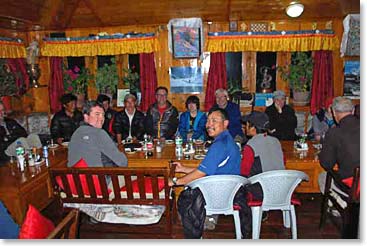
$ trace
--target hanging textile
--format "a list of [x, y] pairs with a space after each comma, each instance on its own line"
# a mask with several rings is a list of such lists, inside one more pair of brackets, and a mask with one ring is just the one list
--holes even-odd
[[333, 65], [332, 56], [332, 51], [315, 51], [314, 54], [313, 78], [312, 80], [311, 103], [311, 114], [313, 115], [321, 108], [325, 107], [326, 100], [330, 97], [333, 97], [334, 93], [333, 88], [333, 70], [332, 63]]
[[349, 14], [344, 18], [343, 23], [344, 30], [342, 38], [341, 47], [340, 45], [341, 58], [345, 55], [350, 56], [360, 56], [360, 14]]
[[86, 56], [109, 55], [129, 54], [150, 53], [159, 50], [159, 44], [157, 38], [154, 33], [148, 33], [146, 34], [122, 34], [106, 36], [63, 38], [49, 38], [44, 41], [41, 50], [42, 56], [57, 56], [61, 57], [72, 56]]
[[148, 53], [150, 54], [142, 53], [139, 58], [140, 58], [140, 75], [141, 95], [142, 101], [140, 106], [140, 110], [146, 112], [148, 108], [151, 104], [155, 102], [155, 96], [154, 94], [157, 87], [157, 75], [155, 65], [154, 57], [154, 53]]
[[60, 102], [60, 97], [64, 94], [63, 77], [62, 63], [63, 59], [60, 57], [52, 57], [51, 56], [50, 61], [51, 79], [49, 85], [49, 96], [51, 113], [55, 113], [61, 110], [62, 106]]
[[25, 58], [26, 56], [26, 52], [24, 44], [22, 40], [21, 39], [17, 39], [4, 37], [0, 37], [0, 58]]
[[29, 88], [29, 77], [26, 70], [26, 63], [24, 58], [9, 58], [11, 59], [7, 59], [7, 63], [11, 71], [15, 76], [16, 81], [16, 85], [18, 89], [18, 91], [17, 95], [20, 96], [24, 95]]
[[314, 30], [309, 31], [286, 31], [256, 32], [209, 32], [206, 45], [206, 51], [211, 52], [234, 52], [257, 51], [271, 51], [275, 52], [280, 51], [302, 51], [325, 50], [337, 50], [339, 47], [339, 42], [336, 36], [332, 30]]
[[212, 106], [214, 105], [215, 101], [215, 91], [220, 88], [222, 88], [226, 89], [227, 85], [226, 64], [225, 53], [219, 52], [217, 53], [211, 53], [210, 56], [210, 65], [208, 74], [208, 78], [205, 97], [205, 111], [209, 111]]

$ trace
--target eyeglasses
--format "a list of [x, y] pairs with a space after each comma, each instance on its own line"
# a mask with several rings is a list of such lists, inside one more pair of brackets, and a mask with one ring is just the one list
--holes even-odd
[[227, 98], [228, 97], [224, 95], [222, 96], [216, 96], [217, 99]]
[[217, 118], [208, 118], [207, 121], [209, 123], [215, 123], [213, 124], [219, 123], [225, 121], [223, 119]]

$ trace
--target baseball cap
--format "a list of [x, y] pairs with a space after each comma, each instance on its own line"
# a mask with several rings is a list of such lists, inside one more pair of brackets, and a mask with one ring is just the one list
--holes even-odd
[[267, 114], [263, 112], [258, 111], [254, 111], [242, 117], [242, 121], [243, 123], [248, 122], [252, 123], [254, 126], [260, 129], [268, 129], [269, 125], [269, 118]]
[[285, 98], [285, 95], [284, 91], [280, 90], [276, 90], [275, 92], [274, 90], [273, 97], [274, 99]]

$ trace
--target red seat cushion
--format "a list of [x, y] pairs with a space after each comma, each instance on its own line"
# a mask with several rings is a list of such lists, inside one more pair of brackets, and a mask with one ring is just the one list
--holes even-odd
[[[261, 206], [262, 204], [262, 200], [255, 200], [252, 193], [248, 192], [247, 195], [247, 202], [248, 206], [253, 207], [257, 206]], [[301, 205], [301, 201], [294, 195], [296, 194], [292, 194], [291, 200], [291, 204], [294, 205]]]
[[[150, 177], [145, 177], [145, 193], [152, 193], [152, 182]], [[132, 180], [132, 188], [134, 193], [139, 193], [139, 189], [138, 180], [134, 180], [133, 182]], [[159, 192], [163, 190], [165, 184], [164, 183], [164, 179], [162, 178], [158, 178], [158, 190]], [[126, 186], [123, 186], [121, 189], [122, 192], [126, 191]]]
[[[87, 182], [85, 175], [80, 175], [80, 179], [84, 195], [90, 195]], [[101, 187], [97, 175], [93, 175], [92, 178], [94, 184], [95, 190], [97, 195], [102, 195]], [[70, 188], [73, 195], [78, 195], [77, 190], [72, 175], [67, 175], [67, 180], [70, 185]], [[79, 168], [88, 167], [88, 165], [83, 158], [73, 165], [74, 168]], [[56, 181], [61, 188], [64, 189], [64, 187], [62, 181], [60, 177], [56, 177]], [[109, 194], [111, 191], [109, 188], [108, 190]]]
[[[346, 185], [351, 188], [353, 183], [354, 178], [352, 177], [348, 177], [350, 178], [343, 179], [342, 182]], [[357, 190], [357, 194], [359, 197], [360, 191], [360, 181], [358, 184]]]
[[19, 234], [19, 239], [44, 239], [53, 231], [55, 227], [53, 223], [48, 219], [41, 214], [36, 208], [29, 204], [27, 213], [24, 221], [21, 227]]

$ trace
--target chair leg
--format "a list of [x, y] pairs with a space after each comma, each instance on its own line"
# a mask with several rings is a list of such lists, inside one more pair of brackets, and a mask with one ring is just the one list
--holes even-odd
[[295, 210], [294, 204], [293, 206], [292, 204], [290, 213], [291, 217], [291, 225], [292, 235], [292, 239], [297, 239], [297, 222]]
[[285, 228], [289, 228], [291, 227], [290, 216], [290, 211], [288, 210], [282, 210], [283, 218], [283, 225]]
[[236, 234], [236, 239], [241, 239], [242, 237], [241, 226], [240, 222], [239, 211], [235, 210], [233, 215], [234, 219]]
[[255, 207], [251, 207], [252, 213], [252, 239], [259, 239], [260, 232], [261, 228], [262, 216], [262, 208], [259, 206]]

